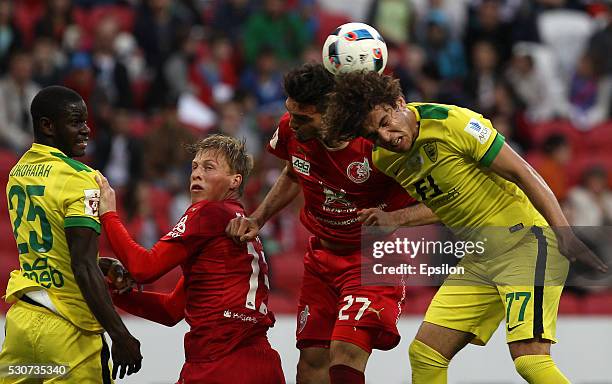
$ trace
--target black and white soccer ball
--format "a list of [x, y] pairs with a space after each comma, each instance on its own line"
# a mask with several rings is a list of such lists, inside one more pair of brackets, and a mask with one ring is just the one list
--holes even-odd
[[377, 30], [370, 26], [364, 23], [347, 23], [339, 27], [331, 34], [327, 38], [323, 46], [322, 55], [324, 65], [326, 69], [334, 75], [353, 71], [364, 70], [369, 70], [382, 73], [387, 63], [387, 47], [384, 40]]

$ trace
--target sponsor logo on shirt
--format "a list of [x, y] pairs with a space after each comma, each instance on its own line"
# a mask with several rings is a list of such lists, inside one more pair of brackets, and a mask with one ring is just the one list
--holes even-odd
[[174, 238], [181, 237], [179, 236], [183, 235], [186, 229], [186, 222], [188, 218], [188, 215], [184, 215], [174, 227], [166, 236]]
[[309, 170], [310, 172], [310, 163], [307, 161], [303, 159], [299, 158], [295, 156], [292, 156], [292, 165], [295, 171], [304, 175], [308, 176], [310, 175]]
[[492, 132], [491, 130], [476, 119], [471, 119], [467, 125], [463, 130], [468, 133], [478, 140], [479, 144], [485, 144], [488, 140]]
[[304, 309], [301, 312], [299, 316], [299, 323], [297, 333], [301, 333], [304, 329], [308, 320], [308, 316], [310, 315], [309, 311], [309, 307], [307, 304]]
[[361, 183], [365, 182], [369, 178], [371, 170], [368, 159], [364, 157], [363, 162], [356, 161], [349, 164], [346, 171], [347, 175], [352, 182], [356, 183]]
[[323, 185], [323, 190], [325, 198], [322, 208], [324, 211], [334, 213], [352, 213], [357, 211], [357, 207], [349, 200], [346, 197], [346, 191], [342, 190], [339, 191], [335, 191], [324, 186]]
[[257, 318], [254, 316], [250, 316], [242, 313], [234, 312], [233, 312], [229, 310], [225, 310], [222, 315], [226, 318], [232, 319], [239, 320], [243, 322], [249, 322], [255, 324], [258, 322]]
[[100, 199], [100, 189], [85, 189], [84, 192], [84, 214], [91, 216], [98, 216], [99, 205]]

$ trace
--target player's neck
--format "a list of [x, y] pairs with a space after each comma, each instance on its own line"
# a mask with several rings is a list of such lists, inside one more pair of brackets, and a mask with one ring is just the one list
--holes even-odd
[[319, 140], [326, 150], [331, 151], [338, 151], [343, 149], [347, 147], [350, 143], [351, 142], [346, 141], [342, 141], [331, 143], [326, 143], [324, 140], [320, 139]]

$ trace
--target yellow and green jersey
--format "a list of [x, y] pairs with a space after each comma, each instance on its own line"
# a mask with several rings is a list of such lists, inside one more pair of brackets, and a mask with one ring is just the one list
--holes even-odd
[[[402, 185], [409, 194], [429, 207], [445, 225], [454, 230], [460, 237], [471, 238], [475, 229], [494, 228], [507, 228], [513, 233], [533, 225], [547, 225], [545, 220], [533, 206], [523, 191], [516, 185], [504, 179], [488, 168], [500, 151], [506, 139], [492, 127], [491, 122], [473, 111], [455, 106], [438, 104], [410, 103], [406, 107], [415, 113], [419, 129], [418, 135], [409, 153], [395, 153], [376, 146], [372, 155], [375, 166]], [[518, 241], [514, 235], [512, 241]]]
[[94, 178], [96, 172], [87, 166], [67, 156], [55, 148], [35, 143], [22, 157], [10, 172], [6, 190], [10, 217], [19, 255], [20, 269], [11, 272], [5, 298], [7, 302], [13, 303], [25, 292], [43, 289], [47, 292], [53, 304], [60, 314], [79, 328], [95, 332], [101, 332], [102, 328], [93, 315], [83, 297], [74, 277], [71, 267], [71, 258], [64, 230], [69, 227], [88, 227], [100, 233], [100, 222], [98, 217], [99, 187]]

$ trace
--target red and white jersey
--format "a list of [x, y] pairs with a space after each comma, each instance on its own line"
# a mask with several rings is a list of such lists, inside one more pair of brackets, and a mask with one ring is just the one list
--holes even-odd
[[172, 230], [159, 241], [164, 242], [179, 242], [187, 251], [188, 255], [182, 265], [185, 282], [185, 318], [191, 329], [185, 336], [185, 352], [187, 361], [203, 361], [214, 360], [248, 339], [266, 334], [268, 328], [274, 325], [274, 317], [267, 307], [269, 290], [268, 271], [262, 245], [259, 239], [246, 243], [237, 244], [225, 235], [225, 228], [231, 219], [245, 215], [242, 205], [236, 200], [226, 200], [216, 202], [202, 201], [191, 206]]
[[290, 116], [287, 112], [281, 119], [277, 130], [267, 146], [268, 151], [280, 158], [290, 162], [294, 173], [298, 178], [304, 193], [305, 204], [301, 211], [300, 219], [306, 228], [317, 237], [337, 243], [359, 246], [361, 239], [361, 224], [357, 218], [357, 212], [361, 209], [377, 207], [387, 211], [391, 211], [403, 208], [415, 202], [402, 187], [386, 175], [374, 168], [371, 156], [373, 144], [362, 138], [353, 139], [346, 148], [335, 150], [328, 149], [318, 140], [314, 139], [303, 143], [298, 141], [289, 126]]

